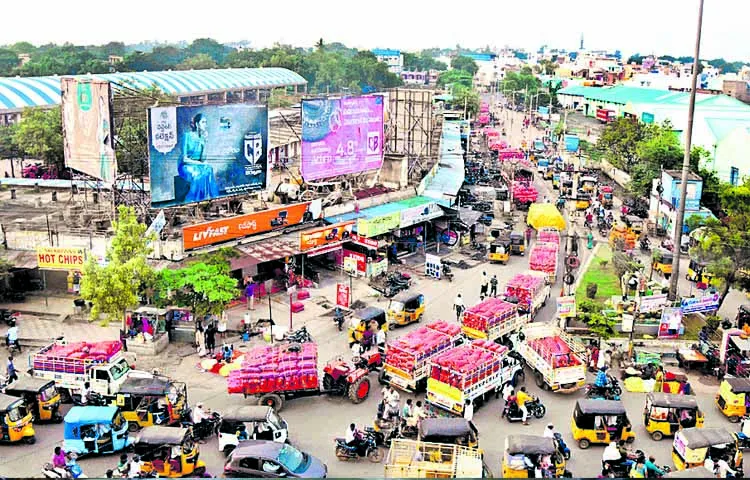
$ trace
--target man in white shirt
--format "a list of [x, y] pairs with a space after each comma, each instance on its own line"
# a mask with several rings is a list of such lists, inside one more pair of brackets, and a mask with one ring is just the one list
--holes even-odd
[[81, 398], [80, 403], [85, 406], [88, 403], [91, 392], [90, 384], [89, 382], [85, 382], [83, 387], [81, 391]]
[[464, 410], [463, 415], [464, 419], [469, 420], [467, 421], [472, 421], [474, 412], [474, 408], [473, 404], [471, 400], [467, 399], [464, 406]]
[[376, 343], [377, 347], [381, 354], [385, 352], [386, 340], [386, 334], [384, 330], [379, 328], [377, 331], [376, 336]]
[[129, 478], [135, 478], [139, 477], [141, 471], [142, 463], [139, 456], [135, 455], [129, 464], [128, 475]]
[[604, 450], [602, 458], [602, 462], [607, 463], [613, 464], [618, 463], [623, 459], [619, 451], [615, 442], [611, 442]]
[[362, 348], [360, 343], [358, 342], [354, 342], [351, 347], [351, 351], [353, 360], [356, 363], [359, 359], [362, 353]]
[[707, 455], [705, 460], [704, 463], [704, 468], [715, 474], [715, 464], [713, 460], [710, 456]]
[[718, 468], [719, 478], [727, 478], [728, 473], [732, 475], [732, 476], [736, 476], [737, 472], [730, 467], [728, 463], [728, 456], [724, 455], [726, 456], [721, 457], [719, 461], [716, 464]]
[[351, 423], [345, 434], [345, 440], [348, 446], [356, 446], [359, 438], [359, 434], [354, 423]]
[[459, 321], [464, 310], [464, 303], [461, 294], [459, 293], [456, 297], [454, 301], [454, 309], [456, 312], [456, 317], [457, 321]]

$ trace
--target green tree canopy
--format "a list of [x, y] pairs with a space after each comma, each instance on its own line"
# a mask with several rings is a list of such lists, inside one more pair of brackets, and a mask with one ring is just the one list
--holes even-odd
[[13, 141], [18, 150], [23, 152], [27, 155], [36, 158], [56, 167], [61, 170], [64, 166], [64, 152], [63, 145], [60, 106], [48, 109], [28, 108], [23, 111], [22, 120], [14, 130]]
[[472, 58], [460, 55], [455, 57], [451, 61], [451, 69], [462, 70], [472, 75], [475, 75], [479, 68], [476, 63]]
[[180, 63], [176, 65], [176, 69], [181, 70], [195, 70], [216, 68], [218, 65], [214, 59], [207, 54], [203, 53], [199, 53], [184, 60]]
[[471, 88], [473, 84], [473, 76], [467, 72], [460, 70], [449, 70], [439, 74], [437, 85], [441, 87], [448, 85], [460, 85], [469, 88]]

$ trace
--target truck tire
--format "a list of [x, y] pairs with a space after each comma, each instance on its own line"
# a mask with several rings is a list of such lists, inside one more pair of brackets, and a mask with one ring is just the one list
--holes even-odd
[[270, 393], [262, 395], [258, 401], [258, 405], [264, 406], [268, 406], [272, 408], [277, 412], [281, 411], [283, 407], [283, 401], [282, 397], [276, 394]]
[[518, 388], [519, 385], [526, 382], [526, 374], [522, 371], [524, 370], [520, 370], [513, 374], [513, 378], [510, 381], [511, 386], [514, 388]]
[[535, 377], [535, 382], [537, 386], [538, 387], [544, 390], [545, 384], [545, 382], [543, 376], [540, 372], [536, 371], [534, 375]]
[[366, 400], [369, 395], [371, 387], [370, 381], [368, 377], [364, 376], [354, 382], [349, 386], [349, 390], [348, 395], [353, 404], [357, 404], [361, 403]]

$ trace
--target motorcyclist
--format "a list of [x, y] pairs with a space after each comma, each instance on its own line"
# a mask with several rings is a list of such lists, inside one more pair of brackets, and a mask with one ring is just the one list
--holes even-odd
[[649, 478], [653, 478], [662, 477], [666, 473], [655, 464], [655, 457], [651, 454], [646, 461], [645, 459], [646, 476]]
[[77, 454], [73, 452], [69, 452], [66, 456], [66, 468], [70, 473], [73, 478], [78, 478], [83, 475], [83, 471], [81, 467], [77, 463]]
[[357, 428], [355, 423], [351, 423], [347, 429], [345, 435], [345, 441], [348, 446], [356, 448], [357, 452], [361, 452], [363, 445], [363, 433], [359, 430]]
[[203, 433], [207, 427], [209, 416], [209, 412], [205, 410], [202, 402], [198, 402], [193, 410], [192, 415], [192, 421], [194, 425], [194, 431], [196, 432], [196, 436], [203, 437]]
[[596, 392], [601, 395], [605, 395], [609, 387], [611, 386], [609, 378], [606, 372], [608, 366], [604, 365], [598, 370], [594, 385], [594, 387]]
[[81, 396], [80, 403], [85, 406], [89, 401], [90, 400], [91, 392], [90, 384], [89, 382], [85, 382], [81, 391]]
[[522, 414], [522, 420], [524, 425], [529, 425], [528, 420], [528, 411], [526, 407], [527, 402], [533, 401], [533, 397], [528, 394], [525, 387], [522, 387], [516, 396], [516, 403], [518, 407]]

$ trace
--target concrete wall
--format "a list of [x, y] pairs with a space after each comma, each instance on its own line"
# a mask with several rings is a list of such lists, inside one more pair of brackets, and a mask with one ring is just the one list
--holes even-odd
[[402, 155], [385, 154], [383, 164], [379, 173], [378, 182], [389, 188], [399, 190], [408, 186], [408, 160], [406, 156]]

